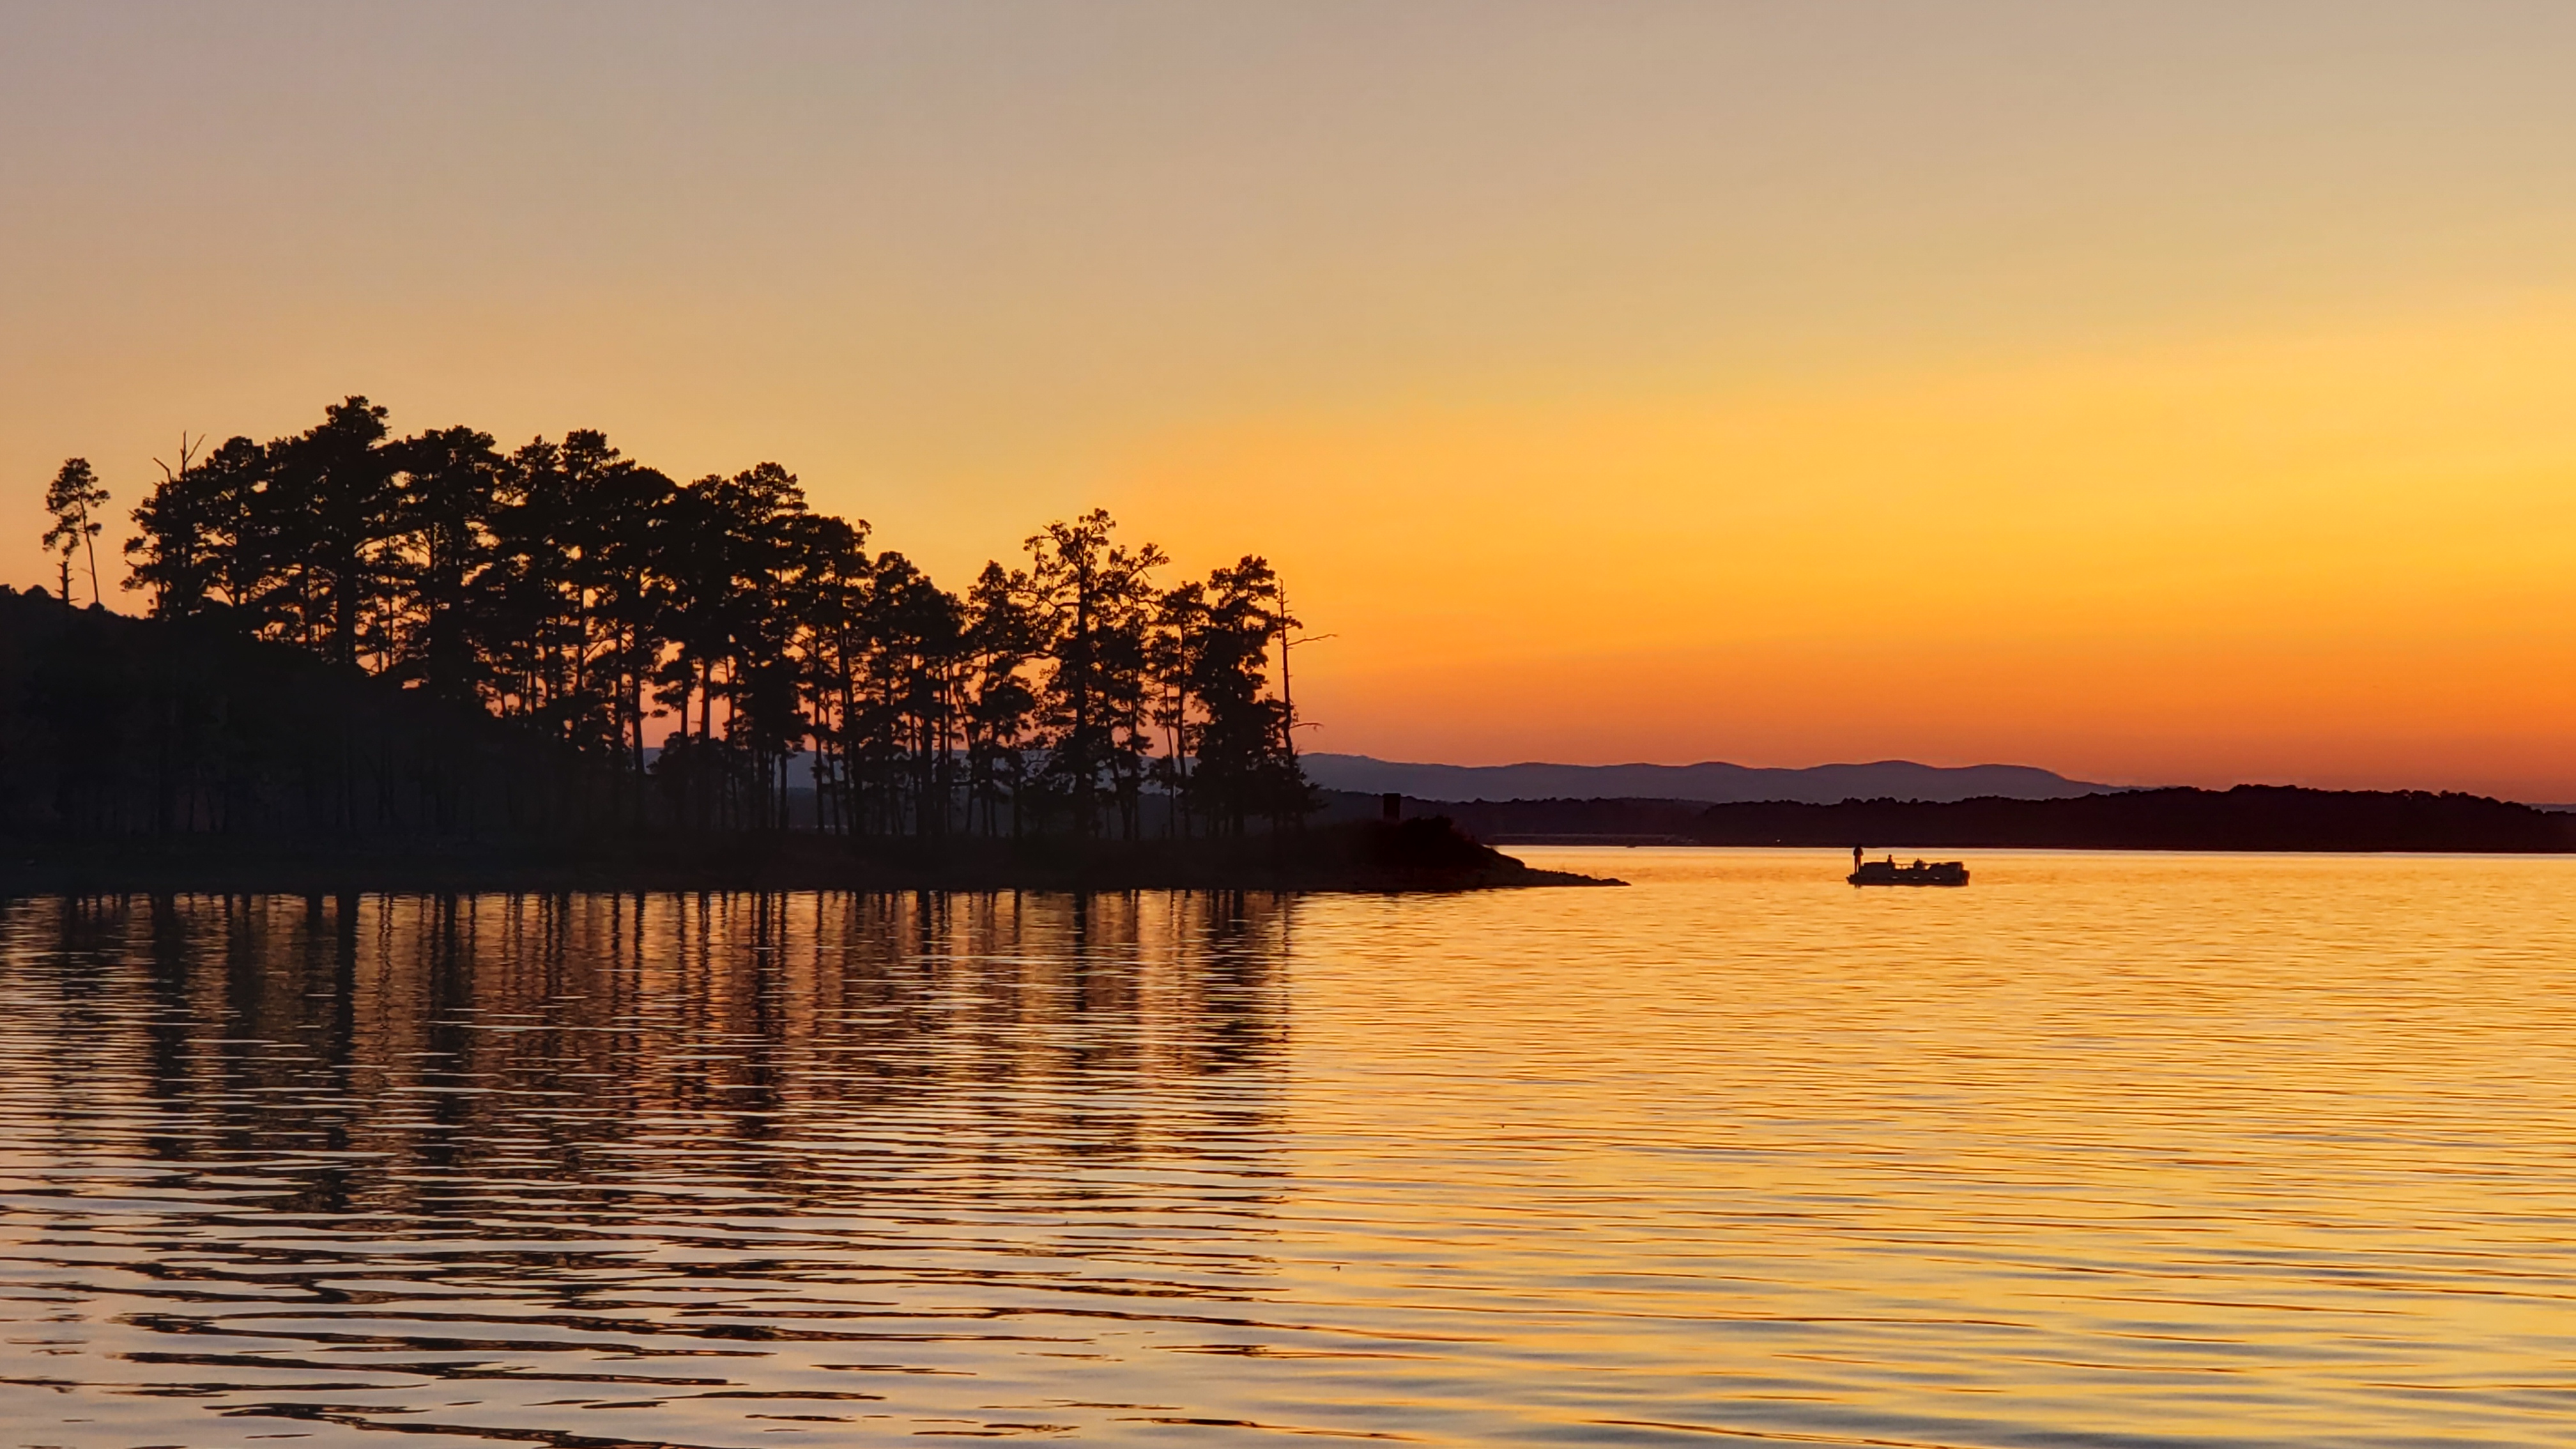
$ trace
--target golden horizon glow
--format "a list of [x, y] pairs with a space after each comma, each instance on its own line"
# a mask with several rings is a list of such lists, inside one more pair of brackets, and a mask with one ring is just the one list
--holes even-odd
[[[1632, 398], [1547, 413], [1404, 415], [1296, 430], [1252, 428], [1197, 440], [1145, 472], [1132, 513], [1189, 520], [1183, 544], [1250, 532], [1279, 491], [1295, 485], [1307, 505], [1274, 524], [1272, 553], [1305, 593], [1385, 626], [1335, 640], [1304, 702], [1324, 719], [1365, 706], [1375, 714], [1379, 752], [1422, 758], [1732, 759], [1788, 763], [1907, 755], [1947, 763], [2040, 759], [2072, 775], [2124, 783], [2274, 779], [2334, 786], [2402, 781], [2413, 753], [2455, 753], [2452, 784], [2576, 799], [2576, 618], [2563, 609], [2576, 533], [2576, 422], [2559, 380], [2576, 374], [2576, 295], [2516, 298], [2363, 331], [2302, 333], [1829, 387]], [[1578, 715], [1534, 739], [1516, 699], [1583, 701]], [[1201, 496], [1190, 480], [1211, 475], [1232, 483]]]
[[1259, 551], [1279, 564], [1318, 643], [1297, 655], [1310, 747], [1449, 761], [2027, 762], [2091, 780], [2451, 788], [2576, 801], [2576, 273], [2567, 134], [2576, 12], [2508, 1], [2435, 13], [2288, 4], [2251, 14], [1984, 3], [1834, 16], [1751, 5], [1299, 7], [784, 5], [755, 14], [646, 3], [606, 12], [489, 7], [361, 17], [284, 3], [213, 15], [70, 8], [0, 15], [0, 176], [20, 200], [0, 230], [0, 583], [47, 583], [37, 498], [63, 456], [96, 462], [124, 516], [182, 430], [278, 436], [353, 390], [388, 405], [400, 430], [470, 422], [509, 442], [586, 426], [680, 478], [774, 459], [953, 588], [1047, 520], [1102, 503], [1193, 571]]

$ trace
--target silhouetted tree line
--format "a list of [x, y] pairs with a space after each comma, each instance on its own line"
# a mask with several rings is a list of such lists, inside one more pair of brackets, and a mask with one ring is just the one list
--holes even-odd
[[[627, 823], [726, 831], [785, 827], [796, 785], [811, 787], [810, 824], [851, 835], [1051, 834], [1132, 839], [1151, 833], [1231, 835], [1303, 818], [1313, 802], [1295, 755], [1286, 673], [1292, 619], [1276, 572], [1257, 555], [1172, 587], [1155, 576], [1169, 561], [1154, 545], [1123, 542], [1105, 511], [1054, 523], [1027, 539], [1021, 566], [990, 562], [961, 594], [943, 589], [900, 553], [870, 551], [868, 525], [810, 510], [795, 477], [774, 463], [682, 483], [628, 458], [591, 430], [502, 451], [490, 435], [463, 426], [394, 437], [384, 408], [351, 396], [303, 434], [261, 442], [237, 436], [198, 457], [189, 447], [135, 510], [127, 587], [146, 591], [152, 616], [191, 637], [280, 644], [407, 695], [451, 720], [484, 715], [576, 762], [549, 798], [589, 827]], [[67, 605], [73, 549], [87, 547], [104, 494], [86, 464], [71, 459], [52, 496]], [[221, 725], [134, 747], [197, 752], [220, 775]], [[159, 830], [223, 829], [221, 813], [160, 805], [150, 812]]]
[[[2576, 815], [2463, 793], [2349, 791], [2246, 785], [2219, 792], [2186, 787], [2114, 791], [2056, 799], [1977, 798], [1948, 802], [1887, 799], [1804, 802], [1701, 802], [1641, 799], [1414, 802], [1412, 808], [1446, 814], [1480, 838], [1500, 840], [1619, 838], [1735, 846], [1942, 848], [2067, 848], [2283, 851], [2441, 851], [2558, 852], [2576, 850]], [[1375, 800], [1331, 795], [1327, 816], [1375, 808]]]
[[[1505, 844], [1553, 841], [1819, 847], [1845, 852], [1854, 844], [1895, 849], [2015, 848], [2159, 850], [2576, 852], [2576, 814], [2456, 792], [2318, 790], [2299, 787], [2243, 785], [2219, 792], [2186, 787], [2111, 791], [2054, 799], [1980, 797], [1957, 801], [1850, 799], [1832, 804], [1783, 801], [1719, 803], [1637, 798], [1407, 801], [1407, 810], [1444, 815], [1476, 837]], [[1324, 818], [1364, 818], [1380, 809], [1378, 797], [1327, 791]]]
[[66, 608], [57, 598], [0, 589], [0, 838], [97, 840], [160, 837], [343, 845], [355, 838], [437, 837], [484, 844], [558, 839], [610, 818], [630, 802], [622, 780], [532, 732], [492, 719], [473, 706], [430, 700], [288, 647], [239, 637], [208, 620], [138, 620], [96, 608]]
[[1717, 804], [1702, 811], [1692, 835], [1708, 844], [1848, 846], [2163, 849], [2167, 850], [2564, 852], [2576, 848], [2576, 816], [2460, 792], [2315, 790], [2301, 787], [2240, 785], [2221, 792], [2184, 787], [2112, 792], [2043, 801], [1985, 797], [1953, 802], [1849, 800], [1831, 806], [1783, 802]]

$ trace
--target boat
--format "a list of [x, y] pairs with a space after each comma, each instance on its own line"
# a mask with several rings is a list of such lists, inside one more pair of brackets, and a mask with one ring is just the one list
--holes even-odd
[[1885, 860], [1860, 864], [1847, 878], [1853, 886], [1966, 886], [1970, 874], [1962, 861], [1928, 862], [1917, 859], [1909, 865], [1898, 865], [1891, 857]]

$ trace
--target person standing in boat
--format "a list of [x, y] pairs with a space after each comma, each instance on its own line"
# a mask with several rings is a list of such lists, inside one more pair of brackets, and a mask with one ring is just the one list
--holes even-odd
[[1852, 849], [1855, 870], [1859, 869], [1863, 863], [1864, 855], [1864, 849], [1862, 845], [1856, 844]]

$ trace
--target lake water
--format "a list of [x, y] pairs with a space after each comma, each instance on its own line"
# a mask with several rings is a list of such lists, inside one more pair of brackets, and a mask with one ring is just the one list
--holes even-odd
[[16, 902], [0, 924], [0, 1445], [382, 1444], [384, 1431], [487, 1444], [759, 1446], [935, 1435], [1217, 1445], [1338, 1436], [1449, 1445], [1757, 1442], [1890, 1446], [2565, 1444], [2576, 1437], [2576, 860], [1977, 854], [1967, 890], [1853, 891], [1829, 853], [1544, 850], [1531, 860], [1618, 873], [1633, 887], [1430, 897], [644, 897]]

